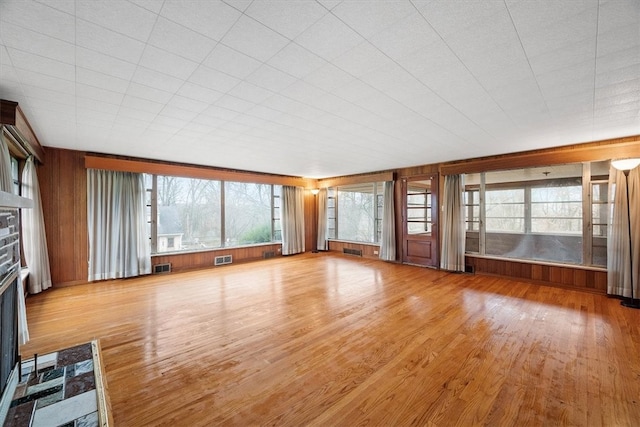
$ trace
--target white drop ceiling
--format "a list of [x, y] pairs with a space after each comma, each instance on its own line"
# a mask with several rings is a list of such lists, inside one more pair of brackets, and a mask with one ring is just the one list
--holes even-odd
[[228, 0], [0, 0], [0, 98], [18, 101], [43, 145], [271, 173], [318, 178], [375, 171], [640, 134], [640, 0], [436, 0], [432, 1]]

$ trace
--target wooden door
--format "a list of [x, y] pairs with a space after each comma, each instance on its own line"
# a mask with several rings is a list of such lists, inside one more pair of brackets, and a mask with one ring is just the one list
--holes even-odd
[[438, 174], [407, 178], [403, 180], [403, 263], [432, 267], [437, 267], [439, 258], [438, 231]]

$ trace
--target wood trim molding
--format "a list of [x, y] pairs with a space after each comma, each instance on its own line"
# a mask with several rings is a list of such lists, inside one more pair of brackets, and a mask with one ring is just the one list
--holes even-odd
[[325, 188], [345, 185], [366, 183], [392, 181], [396, 179], [396, 174], [391, 171], [386, 172], [372, 173], [367, 174], [355, 175], [323, 179], [318, 180], [317, 184], [319, 188]]
[[442, 164], [440, 170], [441, 174], [446, 175], [483, 172], [497, 170], [512, 169], [570, 163], [632, 157], [640, 157], [640, 135], [611, 139], [539, 150], [451, 162]]
[[314, 189], [317, 185], [316, 180], [296, 177], [256, 173], [213, 168], [214, 167], [184, 165], [155, 161], [141, 160], [133, 160], [95, 155], [85, 155], [85, 168], [99, 169], [129, 172], [143, 173], [218, 180], [295, 186]]
[[23, 147], [28, 153], [33, 155], [40, 163], [44, 163], [45, 152], [36, 135], [23, 112], [17, 102], [0, 99], [0, 123], [6, 126], [8, 130]]

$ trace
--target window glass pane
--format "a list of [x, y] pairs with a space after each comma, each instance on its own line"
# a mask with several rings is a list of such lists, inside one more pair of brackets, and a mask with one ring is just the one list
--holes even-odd
[[591, 264], [597, 266], [607, 266], [607, 239], [609, 215], [608, 196], [608, 181], [592, 183], [592, 248], [592, 257]]
[[582, 163], [485, 173], [486, 221], [485, 254], [507, 257], [573, 263], [582, 263]]
[[19, 163], [17, 159], [13, 157], [10, 157], [11, 168], [11, 172], [13, 183], [13, 190], [14, 194], [19, 195], [21, 194], [20, 188], [19, 169]]
[[273, 241], [278, 242], [282, 242], [281, 212], [281, 199], [282, 185], [274, 185], [273, 188]]
[[158, 211], [157, 234], [157, 252], [164, 252], [180, 250], [192, 250], [221, 247], [220, 210], [220, 181], [215, 181], [178, 177], [162, 176], [157, 176], [157, 199]]
[[264, 184], [225, 182], [225, 247], [268, 242], [272, 241], [271, 192], [271, 186]]
[[486, 231], [517, 232], [521, 233], [525, 231], [524, 223], [524, 189], [521, 188], [517, 189], [495, 190], [487, 190], [485, 195], [486, 203]]
[[336, 192], [335, 188], [328, 188], [327, 199], [327, 239], [336, 239]]
[[380, 187], [376, 184], [372, 183], [365, 183], [338, 187], [337, 194], [337, 225], [338, 239], [365, 242], [374, 242], [376, 237], [375, 226], [377, 207], [374, 197]]

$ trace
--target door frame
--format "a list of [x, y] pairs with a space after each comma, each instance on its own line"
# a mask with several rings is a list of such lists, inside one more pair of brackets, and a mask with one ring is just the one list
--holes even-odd
[[[404, 264], [409, 264], [435, 268], [439, 268], [439, 252], [440, 248], [439, 239], [439, 194], [440, 190], [439, 181], [439, 175], [436, 171], [435, 173], [402, 177], [401, 196], [402, 221], [401, 244], [401, 262]], [[418, 237], [407, 233], [408, 226], [407, 207], [407, 192], [408, 184], [413, 181], [420, 181], [422, 180], [431, 180], [431, 233], [428, 239]], [[409, 246], [412, 242], [428, 242], [430, 254], [430, 258], [423, 258], [410, 255]]]

